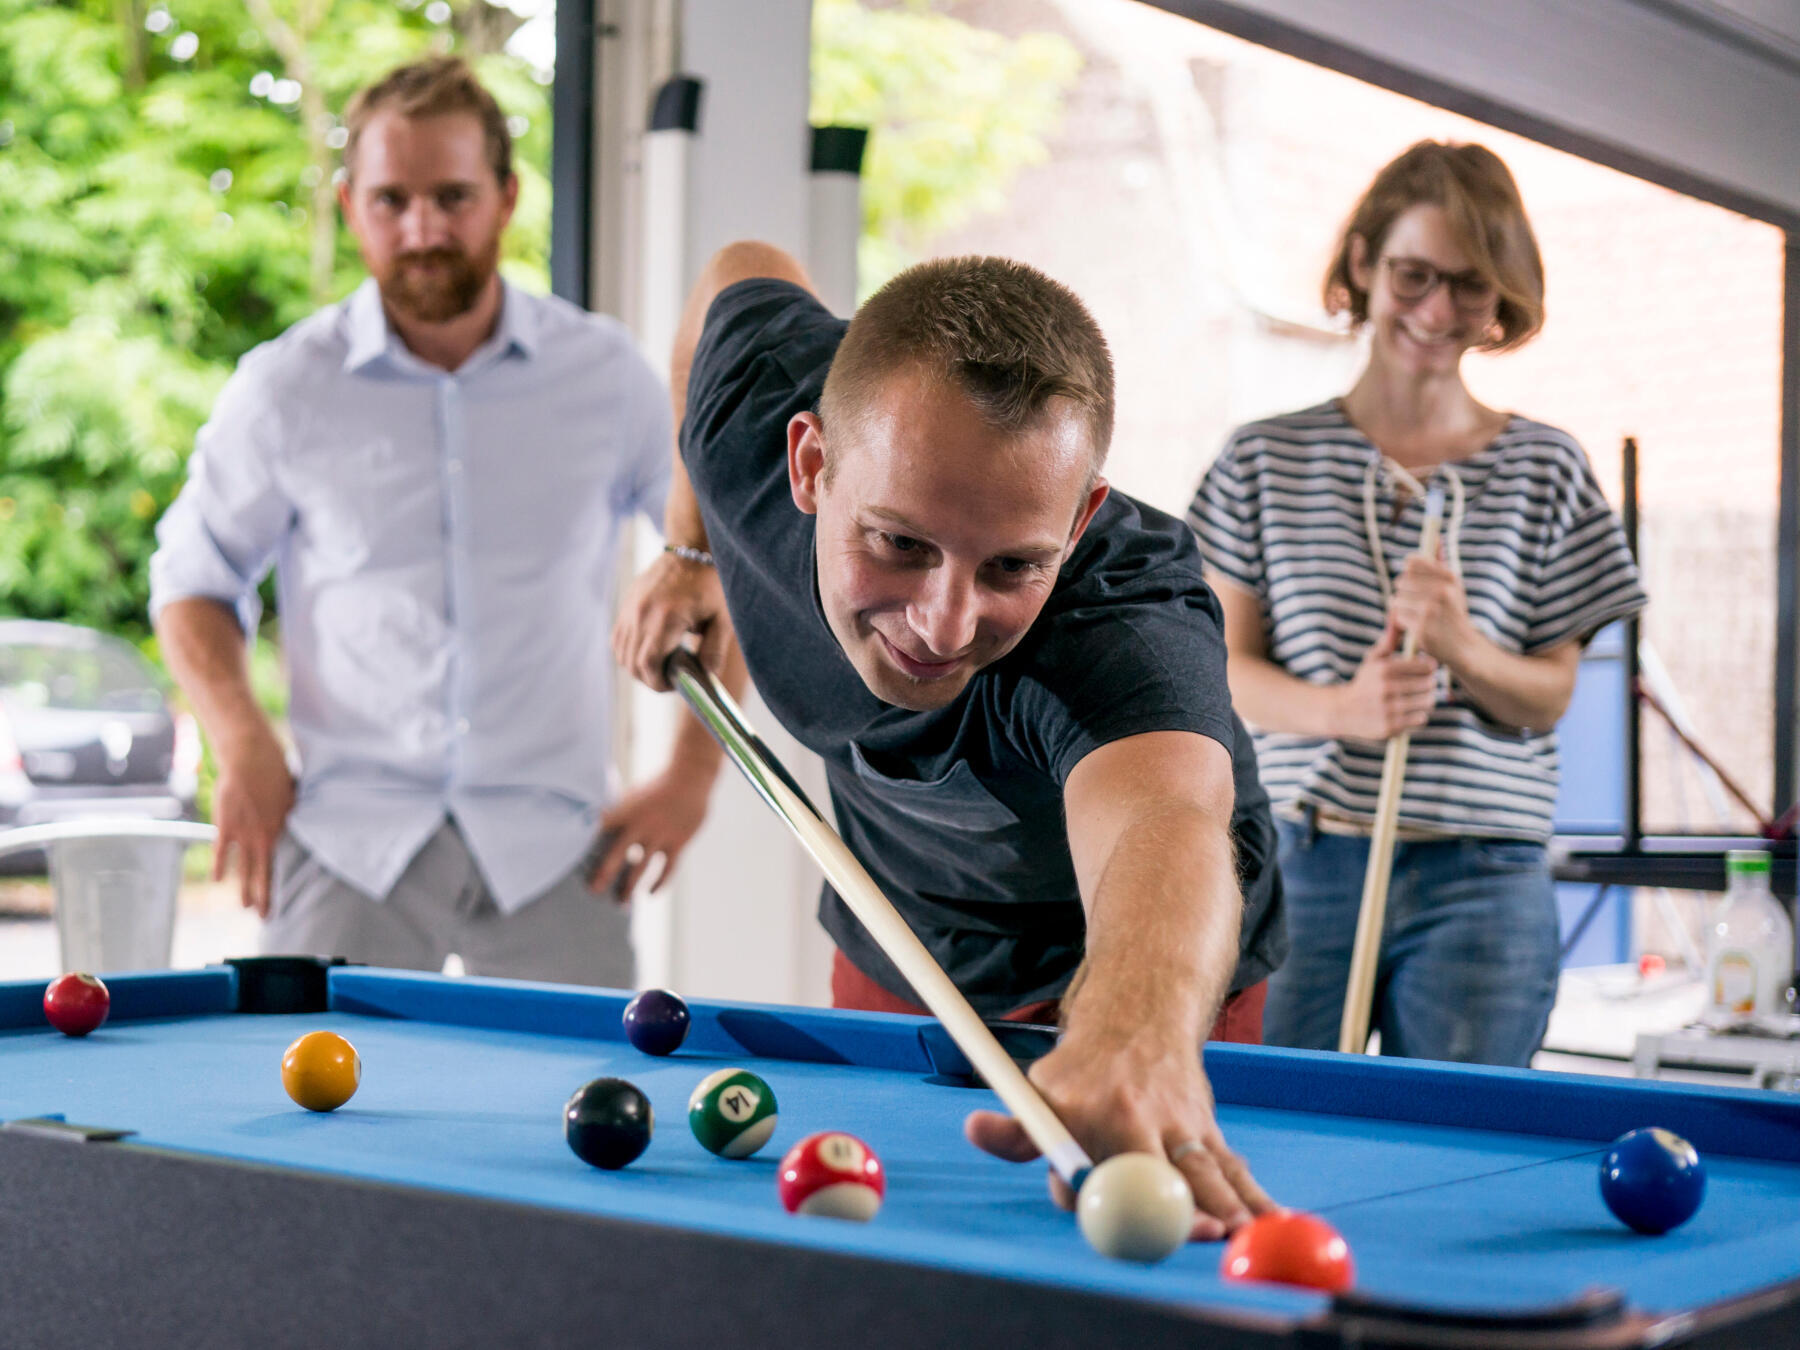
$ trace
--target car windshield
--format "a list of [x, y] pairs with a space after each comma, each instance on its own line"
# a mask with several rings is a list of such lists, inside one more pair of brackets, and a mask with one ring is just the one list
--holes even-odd
[[43, 708], [120, 712], [155, 712], [164, 708], [163, 696], [151, 669], [129, 648], [111, 643], [82, 647], [37, 643], [0, 644], [0, 699], [14, 712]]

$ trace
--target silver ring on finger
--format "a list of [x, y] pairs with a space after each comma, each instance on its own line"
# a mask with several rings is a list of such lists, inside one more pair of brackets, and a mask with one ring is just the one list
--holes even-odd
[[1178, 1143], [1168, 1150], [1168, 1161], [1173, 1165], [1179, 1165], [1182, 1159], [1191, 1153], [1203, 1151], [1205, 1146], [1202, 1141], [1195, 1139], [1190, 1139]]

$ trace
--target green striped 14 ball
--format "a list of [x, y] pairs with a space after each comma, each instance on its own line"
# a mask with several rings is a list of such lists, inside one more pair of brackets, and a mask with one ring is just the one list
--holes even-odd
[[778, 1119], [776, 1098], [765, 1080], [744, 1069], [722, 1069], [701, 1081], [690, 1096], [688, 1121], [697, 1140], [708, 1150], [725, 1158], [739, 1159], [751, 1156], [771, 1138]]

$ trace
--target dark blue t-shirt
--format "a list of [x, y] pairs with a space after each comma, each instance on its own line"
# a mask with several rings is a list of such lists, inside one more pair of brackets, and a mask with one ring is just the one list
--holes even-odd
[[[977, 673], [960, 696], [943, 709], [917, 713], [885, 703], [869, 691], [827, 625], [816, 591], [814, 518], [798, 510], [789, 495], [786, 426], [793, 414], [815, 408], [845, 325], [798, 286], [759, 279], [729, 287], [712, 303], [692, 366], [680, 442], [739, 640], [758, 692], [787, 731], [823, 759], [842, 838], [979, 1013], [992, 1016], [1062, 993], [1083, 955], [1085, 922], [1064, 822], [1063, 784], [1080, 759], [1110, 741], [1152, 731], [1181, 730], [1208, 736], [1232, 751], [1236, 792], [1233, 827], [1245, 907], [1234, 991], [1267, 976], [1284, 954], [1273, 828], [1249, 737], [1229, 707], [1221, 610], [1205, 582], [1197, 546], [1185, 525], [1117, 492], [1110, 494], [1064, 567], [1041, 614], [1012, 652]], [[887, 990], [917, 1002], [915, 994], [829, 885], [821, 901], [820, 921], [853, 963]]]

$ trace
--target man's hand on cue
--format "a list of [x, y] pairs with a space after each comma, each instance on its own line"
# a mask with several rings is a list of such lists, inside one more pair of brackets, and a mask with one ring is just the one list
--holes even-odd
[[620, 608], [612, 638], [612, 649], [618, 664], [651, 689], [664, 693], [670, 689], [663, 672], [664, 659], [692, 633], [699, 637], [698, 657], [708, 670], [720, 671], [730, 644], [730, 627], [722, 588], [715, 567], [663, 553], [633, 581]]
[[[1252, 1177], [1246, 1162], [1228, 1148], [1216, 1122], [1212, 1097], [1195, 1044], [1157, 1045], [1148, 1029], [1129, 1036], [1067, 1034], [1055, 1050], [1035, 1063], [1028, 1076], [1064, 1124], [1097, 1162], [1120, 1152], [1139, 1151], [1171, 1160], [1189, 1181], [1198, 1211], [1191, 1240], [1215, 1241], [1256, 1215], [1277, 1207]], [[1013, 1117], [984, 1109], [968, 1116], [965, 1135], [982, 1150], [1014, 1162], [1031, 1161], [1039, 1152]], [[1053, 1172], [1049, 1179], [1054, 1199], [1064, 1208], [1073, 1208], [1074, 1194]]]

